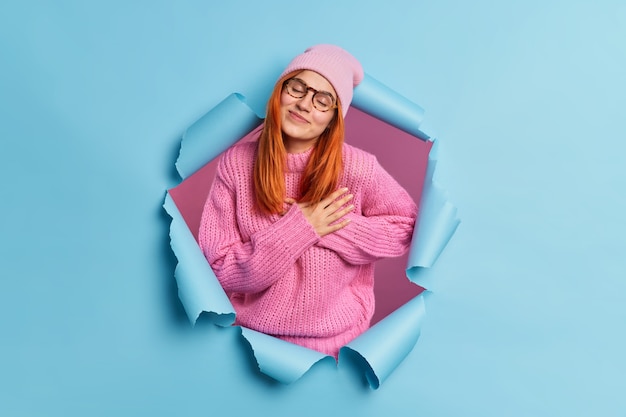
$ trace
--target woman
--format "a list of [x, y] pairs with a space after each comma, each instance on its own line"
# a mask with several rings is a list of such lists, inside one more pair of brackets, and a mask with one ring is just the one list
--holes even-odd
[[409, 248], [417, 209], [409, 194], [380, 166], [372, 155], [344, 143], [344, 118], [352, 99], [353, 89], [363, 79], [363, 71], [358, 61], [346, 51], [334, 45], [318, 45], [308, 49], [291, 62], [280, 77], [268, 102], [267, 115], [258, 141], [238, 144], [224, 153], [219, 163], [215, 180], [204, 207], [199, 234], [200, 247], [234, 306], [237, 314], [237, 324], [337, 357], [339, 349], [367, 329], [374, 311], [374, 262], [382, 258], [402, 255]]

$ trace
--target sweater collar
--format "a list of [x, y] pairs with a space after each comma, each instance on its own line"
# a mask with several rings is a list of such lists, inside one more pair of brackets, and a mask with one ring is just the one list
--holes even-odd
[[296, 173], [297, 172], [303, 172], [307, 164], [312, 152], [314, 147], [312, 147], [307, 150], [303, 152], [294, 154], [288, 153], [287, 156], [287, 168], [288, 172]]

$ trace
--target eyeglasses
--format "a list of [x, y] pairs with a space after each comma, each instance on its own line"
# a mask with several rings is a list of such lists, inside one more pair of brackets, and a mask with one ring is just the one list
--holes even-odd
[[309, 91], [313, 91], [312, 104], [318, 111], [325, 112], [338, 107], [332, 94], [326, 91], [319, 91], [308, 86], [305, 82], [298, 78], [292, 78], [285, 81], [283, 87], [286, 92], [291, 96], [299, 99], [307, 96]]

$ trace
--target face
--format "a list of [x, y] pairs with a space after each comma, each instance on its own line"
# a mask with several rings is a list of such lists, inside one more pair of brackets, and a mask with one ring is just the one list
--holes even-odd
[[[281, 96], [281, 119], [283, 136], [286, 149], [288, 153], [299, 153], [305, 151], [315, 144], [320, 136], [332, 120], [336, 112], [336, 108], [324, 112], [316, 109], [312, 101], [314, 92], [309, 90], [303, 98], [295, 98], [290, 95], [283, 89]], [[305, 70], [295, 76], [305, 82], [307, 86], [318, 91], [323, 91], [328, 92], [337, 100], [336, 92], [328, 80], [316, 72]]]

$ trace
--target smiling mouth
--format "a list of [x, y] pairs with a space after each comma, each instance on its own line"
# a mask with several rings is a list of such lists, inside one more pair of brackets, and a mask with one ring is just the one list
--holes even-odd
[[309, 121], [297, 113], [292, 111], [289, 111], [290, 116], [291, 114], [292, 119], [294, 119], [299, 122], [304, 123], [309, 123]]

